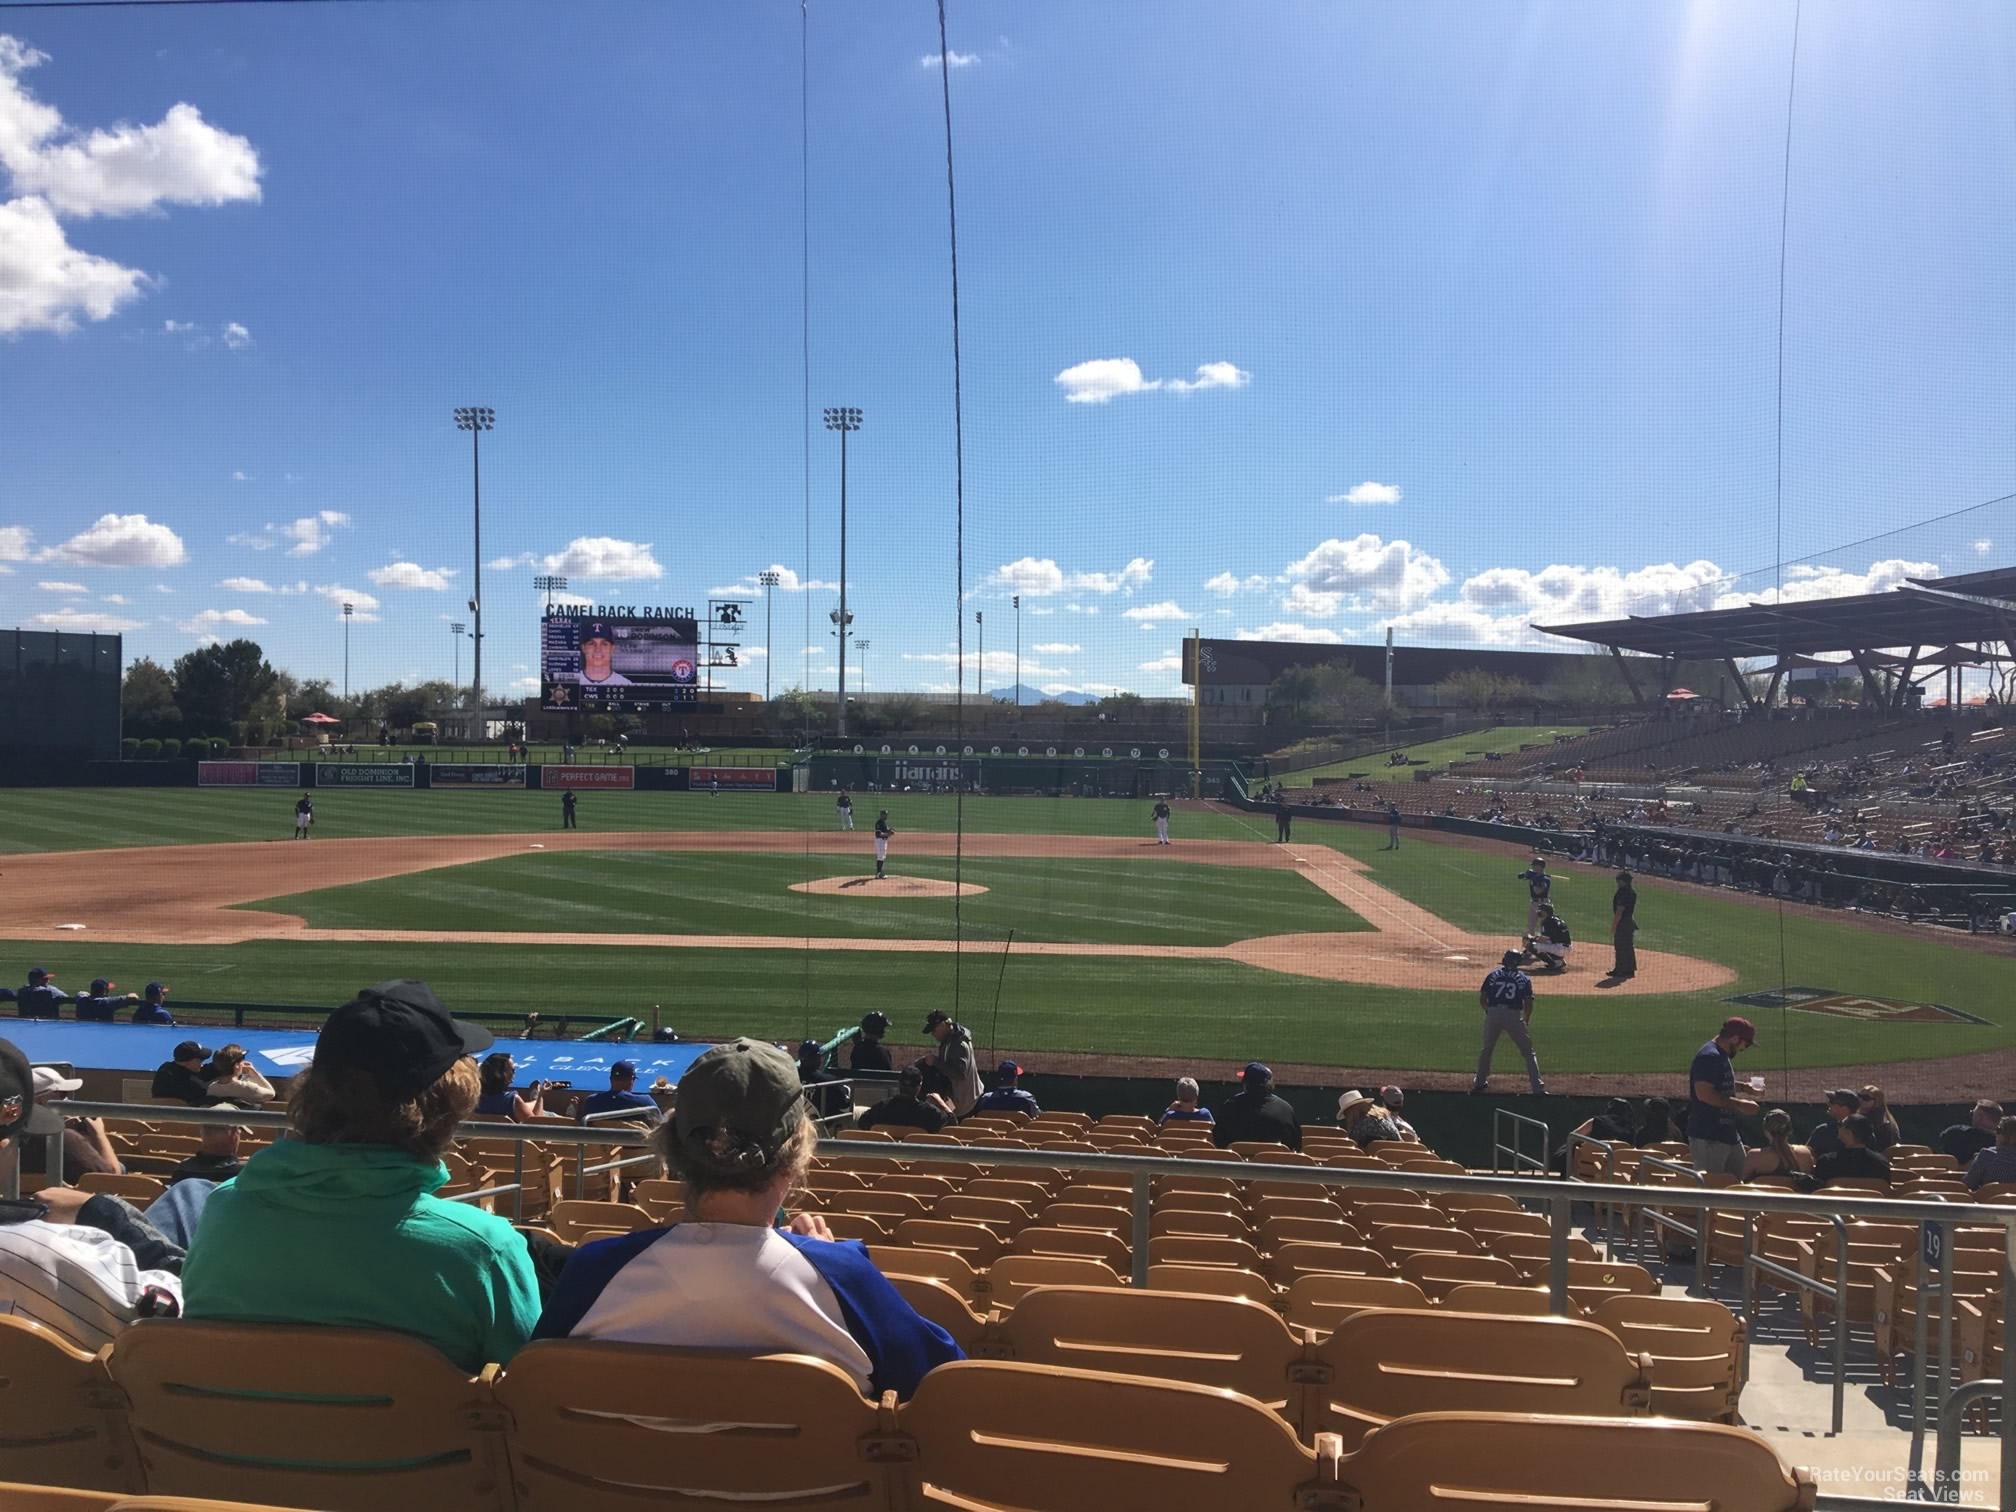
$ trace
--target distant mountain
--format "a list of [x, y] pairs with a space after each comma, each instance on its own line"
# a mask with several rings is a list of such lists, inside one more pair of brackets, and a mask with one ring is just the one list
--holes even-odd
[[1075, 692], [1068, 692], [1052, 697], [1026, 685], [1018, 685], [988, 691], [987, 696], [992, 699], [1011, 704], [1019, 703], [1022, 707], [1032, 707], [1047, 701], [1052, 701], [1074, 706], [1095, 704], [1099, 701], [1096, 696]]

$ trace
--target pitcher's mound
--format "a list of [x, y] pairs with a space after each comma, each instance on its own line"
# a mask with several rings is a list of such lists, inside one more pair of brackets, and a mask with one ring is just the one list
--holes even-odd
[[872, 874], [852, 877], [830, 877], [790, 884], [791, 891], [824, 894], [839, 894], [865, 897], [951, 897], [956, 892], [962, 896], [972, 896], [989, 891], [985, 886], [971, 882], [956, 884], [948, 880], [896, 874], [877, 879]]

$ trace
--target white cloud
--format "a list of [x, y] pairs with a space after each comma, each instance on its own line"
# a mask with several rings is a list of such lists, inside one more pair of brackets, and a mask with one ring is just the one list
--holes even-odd
[[1061, 656], [1080, 653], [1082, 649], [1081, 645], [1065, 642], [1048, 642], [1034, 644], [1030, 649], [1037, 654]]
[[1054, 382], [1064, 389], [1067, 403], [1105, 403], [1118, 396], [1162, 390], [1181, 393], [1218, 388], [1241, 388], [1251, 383], [1251, 374], [1224, 360], [1199, 364], [1192, 379], [1148, 379], [1134, 358], [1095, 358], [1068, 367], [1056, 375]]
[[257, 551], [269, 550], [276, 543], [271, 536], [256, 532], [235, 532], [226, 537], [227, 543]]
[[368, 571], [367, 577], [377, 586], [411, 590], [445, 591], [451, 586], [449, 579], [457, 575], [455, 569], [444, 567], [430, 570], [411, 562], [400, 561]]
[[533, 565], [537, 560], [537, 556], [529, 551], [512, 556], [503, 556], [492, 560], [485, 564], [490, 570], [507, 571], [520, 567]]
[[1987, 538], [1982, 538], [1974, 541], [1971, 546], [1975, 553], [1982, 555], [1988, 554], [1993, 549], [1993, 541]]
[[1230, 598], [1242, 592], [1254, 592], [1263, 591], [1272, 585], [1272, 580], [1264, 575], [1251, 575], [1241, 578], [1226, 570], [1215, 575], [1203, 584], [1205, 590], [1219, 597]]
[[172, 318], [163, 320], [163, 333], [169, 335], [189, 334], [196, 332], [198, 328], [194, 322], [184, 321], [178, 321]]
[[130, 601], [123, 595], [115, 593], [103, 596], [101, 601], [110, 604], [125, 606]]
[[168, 525], [153, 522], [144, 514], [107, 514], [64, 544], [41, 553], [39, 559], [70, 562], [109, 567], [166, 567], [182, 564], [187, 555], [184, 543]]
[[211, 609], [201, 611], [177, 626], [185, 633], [201, 637], [214, 634], [219, 626], [246, 627], [264, 625], [267, 621], [242, 609], [234, 608], [226, 610]]
[[1168, 379], [1163, 386], [1172, 391], [1182, 393], [1218, 388], [1242, 388], [1250, 384], [1252, 375], [1229, 362], [1219, 361], [1199, 365], [1192, 380]]
[[1277, 622], [1252, 629], [1238, 628], [1234, 639], [1252, 641], [1306, 642], [1328, 644], [1342, 644], [1342, 638], [1335, 632], [1326, 628], [1291, 622]]
[[1117, 685], [1101, 683], [1081, 683], [1048, 682], [1038, 685], [1037, 691], [1049, 699], [1069, 694], [1082, 694], [1095, 697], [1102, 697], [1125, 690]]
[[1299, 582], [1292, 585], [1282, 600], [1281, 606], [1284, 613], [1295, 615], [1306, 615], [1322, 618], [1334, 617], [1339, 611], [1344, 596], [1340, 593], [1313, 590]]
[[38, 197], [26, 196], [0, 204], [0, 337], [36, 330], [65, 333], [75, 330], [78, 317], [102, 322], [138, 297], [152, 282], [145, 273], [72, 246], [48, 204]]
[[1436, 602], [1380, 622], [1376, 628], [1381, 631], [1390, 627], [1400, 639], [1426, 645], [1483, 645], [1500, 646], [1548, 642], [1558, 649], [1568, 648], [1531, 630], [1523, 616], [1496, 617], [1470, 603]]
[[[774, 591], [793, 592], [816, 591], [838, 592], [838, 583], [814, 579], [801, 579], [794, 570], [781, 564], [771, 564], [766, 570], [776, 574], [779, 580]], [[766, 591], [757, 579], [758, 574], [753, 574], [739, 583], [708, 589], [710, 597], [760, 597]]]
[[1181, 654], [1172, 654], [1138, 664], [1140, 671], [1153, 674], [1179, 674], [1184, 663]]
[[71, 582], [54, 580], [42, 580], [36, 585], [39, 590], [46, 592], [70, 595], [85, 595], [90, 591], [85, 585]]
[[353, 606], [355, 621], [363, 623], [377, 623], [380, 617], [376, 612], [380, 607], [380, 601], [373, 595], [337, 584], [315, 586], [313, 591], [327, 600], [334, 608], [338, 617], [342, 616], [342, 606], [346, 601]]
[[222, 332], [222, 339], [226, 347], [235, 350], [241, 350], [252, 345], [252, 338], [248, 328], [236, 321], [226, 323]]
[[[982, 663], [977, 649], [964, 653], [963, 660], [958, 653], [902, 653], [902, 661], [930, 664], [950, 670], [962, 666], [970, 673]], [[983, 676], [988, 681], [1006, 681], [1015, 677], [1016, 659], [1012, 650], [990, 650], [986, 653]], [[1065, 669], [1040, 665], [1026, 656], [1021, 663], [1021, 673], [1025, 682], [1035, 678], [1057, 678], [1069, 675]]]
[[153, 591], [162, 594], [173, 595], [176, 590], [170, 586], [165, 584], [154, 584]]
[[525, 693], [531, 693], [539, 691], [541, 687], [540, 679], [536, 676], [528, 675], [511, 680], [507, 687], [510, 691]]
[[935, 53], [925, 55], [920, 58], [920, 66], [926, 69], [939, 69], [942, 64], [952, 69], [958, 69], [972, 66], [980, 61], [979, 54], [961, 53], [956, 50], [949, 50], [943, 54]]
[[1088, 615], [1096, 615], [1100, 612], [1098, 605], [1088, 605], [1076, 603], [1065, 605], [1066, 612], [1075, 614]]
[[0, 562], [27, 561], [31, 554], [32, 530], [27, 527], [0, 527]]
[[1350, 540], [1332, 539], [1321, 543], [1303, 558], [1284, 569], [1289, 583], [1302, 585], [1312, 593], [1341, 595], [1341, 599], [1404, 611], [1426, 601], [1450, 580], [1444, 564], [1403, 540], [1386, 541], [1375, 534], [1365, 533]]
[[278, 534], [293, 543], [286, 554], [293, 556], [304, 556], [318, 553], [332, 543], [332, 530], [351, 527], [352, 521], [348, 513], [332, 510], [321, 510], [317, 514], [300, 518], [287, 525], [279, 527]]
[[31, 617], [31, 623], [38, 628], [61, 631], [110, 634], [127, 632], [140, 628], [142, 622], [107, 614], [78, 610], [66, 607], [60, 610], [37, 614]]
[[561, 551], [543, 558], [543, 570], [548, 573], [589, 580], [625, 581], [660, 578], [665, 570], [653, 557], [651, 545], [607, 537], [584, 537], [576, 537]]
[[827, 654], [826, 648], [818, 645], [806, 645], [800, 654], [808, 656], [823, 656]]
[[1818, 599], [1892, 591], [1913, 578], [1934, 578], [1940, 575], [1937, 563], [1899, 559], [1887, 559], [1873, 563], [1866, 572], [1857, 573], [1834, 567], [1797, 565], [1786, 568], [1782, 593], [1775, 588], [1744, 594], [1724, 594], [1714, 607], [1733, 607], [1746, 603], [1808, 602]]
[[267, 594], [274, 592], [273, 588], [261, 579], [237, 576], [221, 580], [218, 586], [228, 590], [243, 593]]
[[1067, 573], [1054, 559], [1026, 557], [997, 568], [990, 580], [993, 586], [1029, 597], [1045, 597], [1065, 592], [1130, 593], [1152, 581], [1153, 560], [1136, 556], [1115, 572], [1077, 571]]
[[1342, 493], [1327, 496], [1326, 503], [1360, 506], [1389, 505], [1401, 502], [1402, 492], [1399, 486], [1367, 480]]
[[236, 470], [231, 475], [232, 481], [241, 482], [251, 481], [249, 475], [242, 470]]
[[11, 36], [0, 35], [0, 164], [10, 175], [16, 198], [0, 205], [0, 336], [31, 330], [70, 331], [79, 317], [104, 321], [151, 285], [147, 274], [71, 246], [58, 218], [134, 214], [173, 204], [213, 205], [259, 198], [259, 156], [247, 140], [210, 126], [195, 106], [178, 102], [154, 125], [126, 125], [84, 133], [66, 126], [59, 111], [35, 98], [22, 84], [22, 75], [49, 59]]
[[1173, 601], [1164, 601], [1155, 604], [1131, 608], [1122, 611], [1122, 617], [1142, 623], [1144, 629], [1152, 622], [1190, 619], [1195, 617]]

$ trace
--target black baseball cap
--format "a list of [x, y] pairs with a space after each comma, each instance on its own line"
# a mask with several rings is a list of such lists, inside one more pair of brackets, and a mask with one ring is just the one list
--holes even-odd
[[1841, 1106], [1853, 1110], [1859, 1106], [1860, 1093], [1853, 1089], [1836, 1089], [1828, 1092], [1826, 1101], [1829, 1106]]
[[1507, 949], [1501, 958], [1501, 964], [1508, 967], [1517, 967], [1523, 959], [1521, 951]]
[[1246, 1065], [1241, 1074], [1241, 1082], [1248, 1087], [1265, 1084], [1272, 1081], [1273, 1075], [1270, 1068], [1263, 1063], [1253, 1062]]
[[939, 1024], [951, 1021], [951, 1015], [942, 1010], [931, 1010], [924, 1023], [924, 1032], [929, 1032]]
[[634, 1062], [627, 1060], [618, 1060], [610, 1066], [609, 1074], [613, 1078], [629, 1078], [634, 1079], [637, 1074], [637, 1068]]
[[166, 993], [169, 989], [166, 983], [159, 981], [151, 981], [146, 984], [145, 994], [150, 997]]
[[335, 1010], [321, 1027], [312, 1062], [317, 1068], [363, 1071], [388, 1094], [415, 1094], [432, 1084], [461, 1059], [489, 1049], [495, 1041], [489, 1029], [453, 1018], [425, 982], [400, 978], [361, 989], [352, 1000]]
[[995, 1073], [997, 1079], [1004, 1081], [1011, 1081], [1018, 1078], [1023, 1074], [1022, 1069], [1017, 1063], [1011, 1060], [1003, 1060], [996, 1066]]
[[589, 620], [582, 623], [579, 638], [582, 645], [591, 640], [603, 640], [613, 643], [616, 638], [610, 623], [605, 620]]
[[190, 1040], [178, 1043], [175, 1047], [171, 1058], [176, 1061], [186, 1060], [192, 1058], [208, 1058], [214, 1053], [209, 1047], [205, 1047], [196, 1041]]
[[91, 980], [90, 991], [93, 996], [102, 996], [109, 992], [116, 984], [109, 979], [100, 978]]
[[46, 969], [40, 966], [30, 967], [26, 974], [29, 983], [39, 983], [48, 979], [51, 975]]
[[769, 1163], [806, 1119], [804, 1096], [796, 1064], [782, 1051], [766, 1043], [743, 1038], [714, 1046], [695, 1060], [679, 1080], [673, 1116], [675, 1134], [687, 1159], [725, 1175], [737, 1175]]
[[63, 1129], [63, 1116], [57, 1109], [37, 1104], [34, 1099], [33, 1072], [25, 1056], [12, 1042], [0, 1039], [0, 1140], [22, 1135], [46, 1135]]

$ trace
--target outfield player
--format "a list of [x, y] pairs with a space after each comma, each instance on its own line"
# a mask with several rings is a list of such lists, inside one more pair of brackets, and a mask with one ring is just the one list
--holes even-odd
[[890, 824], [888, 811], [884, 809], [879, 812], [874, 829], [874, 845], [876, 861], [875, 877], [879, 879], [884, 877], [890, 840], [895, 832]]
[[1483, 1038], [1472, 1093], [1484, 1093], [1487, 1089], [1495, 1046], [1500, 1036], [1509, 1035], [1522, 1054], [1529, 1079], [1530, 1089], [1535, 1096], [1547, 1094], [1530, 1035], [1530, 1021], [1534, 1005], [1533, 988], [1530, 978], [1520, 969], [1521, 953], [1507, 949], [1500, 967], [1486, 976], [1478, 994], [1485, 1015]]
[[1166, 800], [1158, 799], [1152, 809], [1157, 845], [1170, 845], [1168, 828], [1171, 812]]
[[1401, 842], [1402, 813], [1397, 804], [1389, 802], [1386, 814], [1386, 822], [1389, 833], [1388, 845], [1384, 849], [1393, 850], [1400, 848]]
[[294, 838], [299, 839], [309, 838], [309, 833], [313, 820], [313, 802], [311, 794], [304, 790], [294, 807]]
[[843, 833], [854, 830], [853, 804], [849, 793], [842, 790], [835, 801], [839, 828]]
[[1535, 856], [1528, 871], [1517, 874], [1518, 879], [1528, 882], [1529, 898], [1524, 934], [1531, 935], [1537, 932], [1541, 907], [1549, 903], [1553, 878], [1547, 871], [1547, 864], [1544, 857]]

